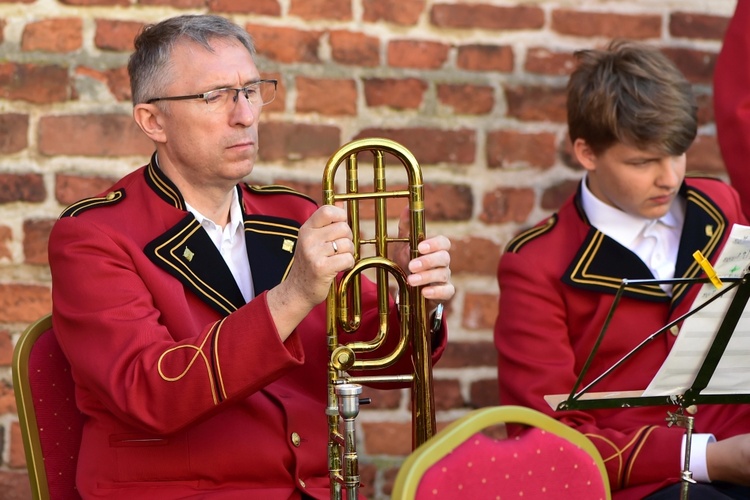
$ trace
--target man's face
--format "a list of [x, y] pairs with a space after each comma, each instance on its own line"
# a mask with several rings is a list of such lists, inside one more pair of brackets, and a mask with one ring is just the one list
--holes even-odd
[[661, 153], [650, 150], [642, 150], [619, 143], [612, 146], [600, 154], [595, 154], [581, 138], [573, 145], [577, 156], [588, 172], [588, 187], [598, 199], [629, 214], [651, 219], [660, 218], [667, 213], [676, 196], [685, 176], [686, 166], [686, 158], [684, 154], [679, 156], [665, 156]]
[[[222, 189], [232, 186], [251, 173], [258, 153], [258, 121], [262, 107], [251, 105], [241, 94], [235, 103], [231, 98], [228, 105], [212, 111], [203, 99], [175, 101], [163, 101], [159, 104], [167, 107], [167, 113], [157, 112], [159, 122], [164, 132], [165, 142], [159, 145], [159, 164], [174, 181], [176, 176], [196, 189], [215, 187]], [[188, 41], [178, 43], [173, 49], [171, 67], [167, 69], [173, 77], [163, 97], [198, 94], [221, 88], [240, 88], [259, 80], [259, 73], [250, 54], [242, 44], [232, 40], [215, 40], [210, 44], [215, 51], [211, 52], [196, 44]]]

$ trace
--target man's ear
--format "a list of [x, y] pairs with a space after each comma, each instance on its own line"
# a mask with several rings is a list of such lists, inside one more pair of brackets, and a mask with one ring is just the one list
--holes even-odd
[[133, 116], [135, 121], [144, 133], [153, 141], [157, 143], [162, 143], [166, 142], [166, 135], [163, 127], [164, 115], [160, 109], [155, 104], [146, 104], [142, 103], [135, 106], [133, 112]]
[[596, 168], [596, 155], [592, 149], [583, 138], [577, 138], [573, 143], [573, 153], [580, 164], [588, 171], [594, 171]]

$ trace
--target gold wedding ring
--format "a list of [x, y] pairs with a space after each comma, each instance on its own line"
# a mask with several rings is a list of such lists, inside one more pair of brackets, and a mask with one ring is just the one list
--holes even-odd
[[334, 253], [335, 254], [339, 253], [338, 252], [338, 247], [335, 241], [331, 241]]

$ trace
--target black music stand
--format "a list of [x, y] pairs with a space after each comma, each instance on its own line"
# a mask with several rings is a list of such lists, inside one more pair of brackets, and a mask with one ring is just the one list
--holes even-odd
[[[741, 317], [750, 296], [750, 272], [740, 277], [732, 277], [720, 278], [726, 285], [709, 299], [652, 334], [595, 379], [584, 387], [580, 388], [589, 367], [597, 352], [620, 300], [626, 288], [631, 285], [657, 284], [698, 283], [710, 283], [710, 278], [696, 278], [661, 280], [622, 280], [596, 342], [579, 375], [568, 397], [560, 400], [560, 395], [547, 397], [547, 401], [558, 411], [581, 409], [598, 409], [666, 405], [679, 406], [675, 413], [667, 411], [668, 426], [677, 425], [686, 429], [686, 447], [682, 481], [681, 498], [688, 499], [688, 483], [695, 482], [689, 469], [690, 461], [690, 449], [693, 426], [693, 415], [685, 415], [686, 410], [690, 414], [690, 407], [697, 404], [740, 403], [750, 402], [750, 394], [701, 394], [709, 383]], [[691, 385], [684, 393], [665, 396], [642, 396], [643, 391], [632, 391], [613, 397], [605, 397], [605, 393], [593, 393], [588, 391], [654, 339], [668, 330], [673, 326], [699, 311], [715, 300], [735, 289], [736, 293], [728, 307], [710, 347]]]

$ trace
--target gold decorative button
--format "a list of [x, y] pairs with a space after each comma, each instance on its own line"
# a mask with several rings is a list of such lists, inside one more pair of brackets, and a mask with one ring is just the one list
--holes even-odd
[[306, 487], [305, 482], [301, 479], [300, 478], [299, 483], [302, 488], [305, 488]]
[[291, 435], [291, 440], [292, 444], [296, 447], [299, 447], [301, 443], [301, 439], [298, 433], [294, 432]]
[[116, 195], [114, 192], [111, 192], [107, 194], [106, 197], [107, 200], [110, 201], [114, 199]]
[[676, 325], [672, 325], [674, 326], [670, 327], [669, 331], [673, 336], [677, 336], [679, 332], [679, 327]]

